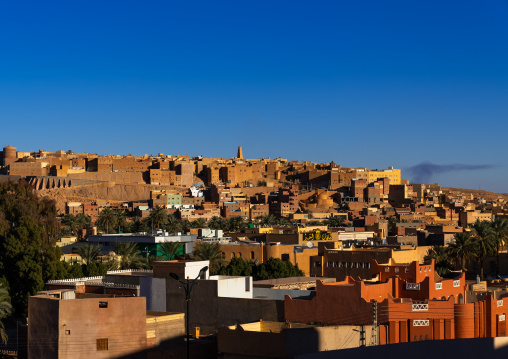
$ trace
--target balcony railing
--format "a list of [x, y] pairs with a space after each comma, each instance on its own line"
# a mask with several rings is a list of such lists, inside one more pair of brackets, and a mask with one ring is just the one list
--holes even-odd
[[420, 290], [420, 283], [406, 283], [406, 290]]

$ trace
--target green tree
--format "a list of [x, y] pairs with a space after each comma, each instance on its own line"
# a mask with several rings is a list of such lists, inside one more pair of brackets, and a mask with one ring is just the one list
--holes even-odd
[[138, 248], [136, 243], [132, 242], [120, 242], [115, 245], [115, 250], [117, 254], [121, 257], [117, 265], [119, 269], [139, 269], [143, 268], [143, 261], [141, 255], [141, 253]]
[[277, 225], [282, 226], [291, 226], [292, 224], [290, 220], [288, 218], [284, 217], [279, 217], [277, 220]]
[[226, 266], [221, 266], [219, 270], [219, 275], [238, 276], [253, 276], [254, 278], [258, 265], [254, 261], [250, 260], [245, 260], [239, 257], [233, 257], [230, 261]]
[[180, 222], [174, 215], [170, 214], [171, 215], [167, 216], [167, 221], [165, 225], [165, 228], [167, 232], [172, 233], [177, 233], [182, 231], [182, 227]]
[[493, 233], [495, 243], [496, 247], [496, 258], [497, 256], [496, 265], [496, 278], [500, 275], [499, 269], [500, 267], [499, 263], [500, 259], [499, 253], [500, 247], [508, 244], [508, 219], [502, 218], [497, 218], [491, 222], [491, 226]]
[[344, 217], [342, 216], [332, 216], [325, 221], [325, 224], [329, 226], [327, 227], [342, 227], [344, 224]]
[[114, 227], [116, 223], [116, 217], [115, 213], [111, 208], [107, 207], [102, 210], [99, 216], [98, 223], [100, 228], [105, 231], [106, 234], [111, 233], [110, 230], [112, 230]]
[[60, 234], [60, 226], [56, 214], [56, 208], [53, 202], [43, 198], [38, 198], [31, 187], [22, 181], [18, 183], [6, 183], [0, 184], [0, 271], [4, 276], [9, 284], [13, 309], [16, 315], [23, 316], [27, 311], [28, 297], [43, 289], [46, 281], [55, 278], [65, 267], [60, 265], [60, 253], [55, 244]]
[[81, 236], [80, 231], [91, 226], [91, 221], [89, 217], [81, 213], [75, 216], [70, 214], [66, 214], [61, 221], [61, 222], [69, 227], [63, 227], [64, 228], [69, 228], [72, 234], [80, 238]]
[[179, 242], [164, 242], [160, 244], [159, 252], [160, 251], [162, 255], [165, 260], [170, 260], [174, 258], [175, 256], [181, 252], [184, 245], [183, 243]]
[[428, 250], [427, 254], [424, 258], [425, 261], [429, 261], [434, 258], [435, 262], [435, 271], [441, 276], [446, 275], [452, 268], [450, 260], [447, 254], [446, 248], [442, 246], [433, 246]]
[[102, 276], [106, 275], [108, 268], [105, 264], [98, 262], [90, 262], [90, 264], [85, 264], [81, 265], [83, 274], [85, 277], [89, 277]]
[[228, 220], [228, 224], [229, 230], [233, 231], [237, 231], [242, 228], [244, 228], [248, 225], [247, 224], [244, 218], [245, 217], [240, 216], [233, 216]]
[[118, 233], [127, 232], [126, 229], [128, 229], [129, 223], [128, 225], [126, 213], [122, 210], [118, 209], [114, 211], [115, 217], [115, 222], [117, 229]]
[[476, 247], [474, 242], [469, 232], [464, 232], [460, 233], [456, 233], [454, 236], [454, 242], [450, 243], [447, 248], [447, 254], [450, 260], [454, 261], [457, 266], [460, 266], [462, 271], [466, 272], [466, 265], [467, 261], [475, 257], [476, 251]]
[[476, 258], [478, 262], [480, 272], [480, 276], [481, 280], [484, 280], [484, 262], [487, 257], [495, 252], [496, 245], [496, 241], [494, 232], [489, 221], [482, 221], [478, 220], [470, 226], [472, 230], [473, 234], [472, 233], [473, 240], [476, 246]]
[[152, 210], [149, 217], [152, 224], [152, 228], [162, 229], [165, 224], [166, 224], [168, 217], [166, 213], [164, 208], [160, 207], [156, 207], [152, 209]]
[[87, 243], [73, 248], [73, 253], [80, 255], [84, 263], [88, 265], [92, 263], [97, 261], [98, 259], [102, 254], [102, 249], [100, 245], [96, 244], [89, 244]]
[[211, 218], [208, 225], [210, 229], [217, 230], [229, 231], [229, 223], [222, 218], [222, 217], [215, 216]]
[[5, 283], [0, 282], [0, 340], [4, 345], [7, 344], [8, 337], [7, 336], [4, 325], [2, 321], [4, 319], [10, 315], [12, 311], [12, 307], [10, 303], [10, 299], [8, 291], [4, 284]]
[[207, 224], [207, 221], [203, 218], [199, 218], [191, 222], [191, 224], [192, 228], [206, 228]]
[[278, 223], [277, 216], [276, 218], [273, 214], [269, 214], [265, 216], [262, 216], [259, 218], [260, 222], [261, 225], [268, 226], [272, 226], [277, 224]]
[[141, 220], [140, 217], [135, 216], [133, 220], [131, 226], [131, 232], [134, 233], [148, 232], [150, 228], [146, 221]]
[[222, 253], [220, 247], [218, 243], [213, 243], [200, 241], [196, 241], [194, 245], [194, 255], [195, 259], [200, 260], [208, 260], [209, 262], [210, 274], [216, 274], [224, 261], [222, 257]]

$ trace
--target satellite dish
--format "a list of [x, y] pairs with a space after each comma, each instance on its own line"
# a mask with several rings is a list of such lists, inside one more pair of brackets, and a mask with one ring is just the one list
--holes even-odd
[[307, 242], [307, 244], [306, 244], [308, 248], [312, 248], [314, 246], [312, 242]]

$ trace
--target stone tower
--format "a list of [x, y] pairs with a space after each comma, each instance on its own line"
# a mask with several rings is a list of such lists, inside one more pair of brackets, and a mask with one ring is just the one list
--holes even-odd
[[238, 146], [238, 150], [237, 157], [239, 159], [243, 159], [243, 155], [242, 148], [241, 146]]

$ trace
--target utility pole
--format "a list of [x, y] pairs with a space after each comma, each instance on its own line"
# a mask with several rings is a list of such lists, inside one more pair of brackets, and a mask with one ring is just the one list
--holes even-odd
[[366, 346], [365, 329], [364, 325], [361, 325], [360, 334], [360, 347], [364, 347]]
[[375, 346], [378, 345], [378, 314], [377, 310], [378, 310], [377, 306], [378, 304], [376, 300], [374, 300], [373, 303], [373, 321], [371, 335], [371, 346]]

